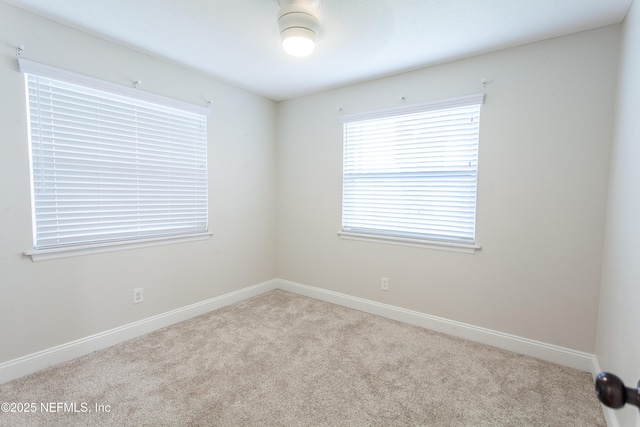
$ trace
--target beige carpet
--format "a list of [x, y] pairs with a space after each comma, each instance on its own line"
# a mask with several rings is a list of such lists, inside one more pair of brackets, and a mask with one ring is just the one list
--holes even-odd
[[[0, 413], [0, 426], [403, 426], [605, 426], [603, 415], [593, 390], [591, 375], [585, 373], [338, 306], [283, 291], [276, 290], [0, 386], [0, 402], [36, 403], [36, 413]], [[44, 412], [43, 405], [58, 412]], [[96, 412], [96, 405], [104, 409], [110, 412]]]

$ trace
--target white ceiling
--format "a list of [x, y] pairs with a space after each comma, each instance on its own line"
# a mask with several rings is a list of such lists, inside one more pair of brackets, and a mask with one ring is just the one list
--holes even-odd
[[317, 48], [309, 58], [296, 58], [286, 55], [281, 48], [277, 22], [278, 0], [3, 0], [8, 3], [159, 58], [174, 62], [275, 100], [281, 100], [486, 52], [621, 22], [629, 9], [632, 0], [322, 0], [318, 12], [321, 28]]

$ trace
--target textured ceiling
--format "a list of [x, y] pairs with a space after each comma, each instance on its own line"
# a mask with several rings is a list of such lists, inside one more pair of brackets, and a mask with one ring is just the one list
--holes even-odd
[[318, 12], [321, 27], [317, 48], [309, 58], [288, 57], [281, 48], [277, 22], [278, 3], [274, 0], [0, 0], [81, 30], [166, 60], [177, 63], [275, 100], [282, 100], [322, 90], [500, 49], [620, 22], [624, 19], [632, 0], [322, 0]]

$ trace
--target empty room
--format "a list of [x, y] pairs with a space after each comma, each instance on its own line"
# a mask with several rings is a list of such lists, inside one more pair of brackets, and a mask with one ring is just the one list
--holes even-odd
[[640, 198], [640, 167], [640, 5], [632, 0], [349, 0], [67, 0], [0, 0], [0, 425], [329, 426], [640, 426]]

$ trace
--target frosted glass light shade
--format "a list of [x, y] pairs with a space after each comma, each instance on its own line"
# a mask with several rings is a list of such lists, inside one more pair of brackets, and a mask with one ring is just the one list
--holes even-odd
[[282, 7], [279, 13], [278, 20], [283, 47], [288, 54], [299, 57], [307, 56], [314, 50], [315, 46], [317, 32], [319, 25], [313, 10], [299, 5], [290, 5]]
[[290, 28], [282, 32], [282, 44], [285, 52], [293, 56], [302, 57], [310, 55], [313, 51], [315, 47], [315, 33], [305, 28]]

